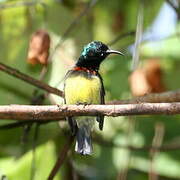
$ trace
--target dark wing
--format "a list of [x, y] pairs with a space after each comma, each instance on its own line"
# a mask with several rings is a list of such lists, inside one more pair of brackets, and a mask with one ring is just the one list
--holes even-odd
[[[97, 75], [100, 79], [101, 83], [101, 88], [100, 92], [101, 100], [101, 104], [105, 104], [104, 95], [105, 97], [105, 91], [103, 83], [103, 80], [100, 74], [98, 72]], [[99, 129], [102, 130], [103, 130], [104, 120], [104, 116], [102, 115], [97, 116], [97, 119], [96, 119], [99, 123]]]
[[[77, 124], [74, 118], [72, 117], [66, 117], [66, 121], [67, 120], [71, 130], [72, 135], [75, 135], [77, 130]], [[64, 79], [66, 80], [72, 71], [71, 70], [67, 72]], [[65, 92], [65, 85], [66, 85], [64, 81], [64, 102], [66, 105]]]

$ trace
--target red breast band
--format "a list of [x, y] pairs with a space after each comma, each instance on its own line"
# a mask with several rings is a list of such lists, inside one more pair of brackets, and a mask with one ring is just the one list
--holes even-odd
[[94, 75], [97, 75], [97, 72], [94, 70], [83, 67], [74, 67], [73, 70], [76, 71], [82, 71], [90, 73]]

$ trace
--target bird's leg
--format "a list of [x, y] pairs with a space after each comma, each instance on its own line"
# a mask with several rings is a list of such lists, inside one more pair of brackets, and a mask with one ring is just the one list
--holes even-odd
[[70, 128], [72, 137], [73, 136], [75, 136], [77, 132], [78, 126], [77, 128], [77, 124], [75, 120], [75, 119], [72, 118], [74, 117], [66, 117], [67, 122], [68, 121]]

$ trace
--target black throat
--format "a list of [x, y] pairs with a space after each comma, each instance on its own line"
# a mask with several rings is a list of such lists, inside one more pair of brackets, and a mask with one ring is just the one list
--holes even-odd
[[85, 59], [84, 58], [83, 56], [80, 56], [76, 64], [77, 67], [82, 67], [86, 68], [90, 70], [97, 71], [99, 70], [99, 68], [101, 61], [100, 61], [97, 59], [91, 60], [93, 59], [87, 59], [89, 58]]

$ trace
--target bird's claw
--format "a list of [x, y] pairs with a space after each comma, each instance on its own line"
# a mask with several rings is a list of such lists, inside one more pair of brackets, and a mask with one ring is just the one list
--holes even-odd
[[84, 102], [83, 103], [79, 102], [75, 104], [78, 105], [83, 105], [84, 109], [86, 107], [84, 106], [90, 105], [90, 103]]

